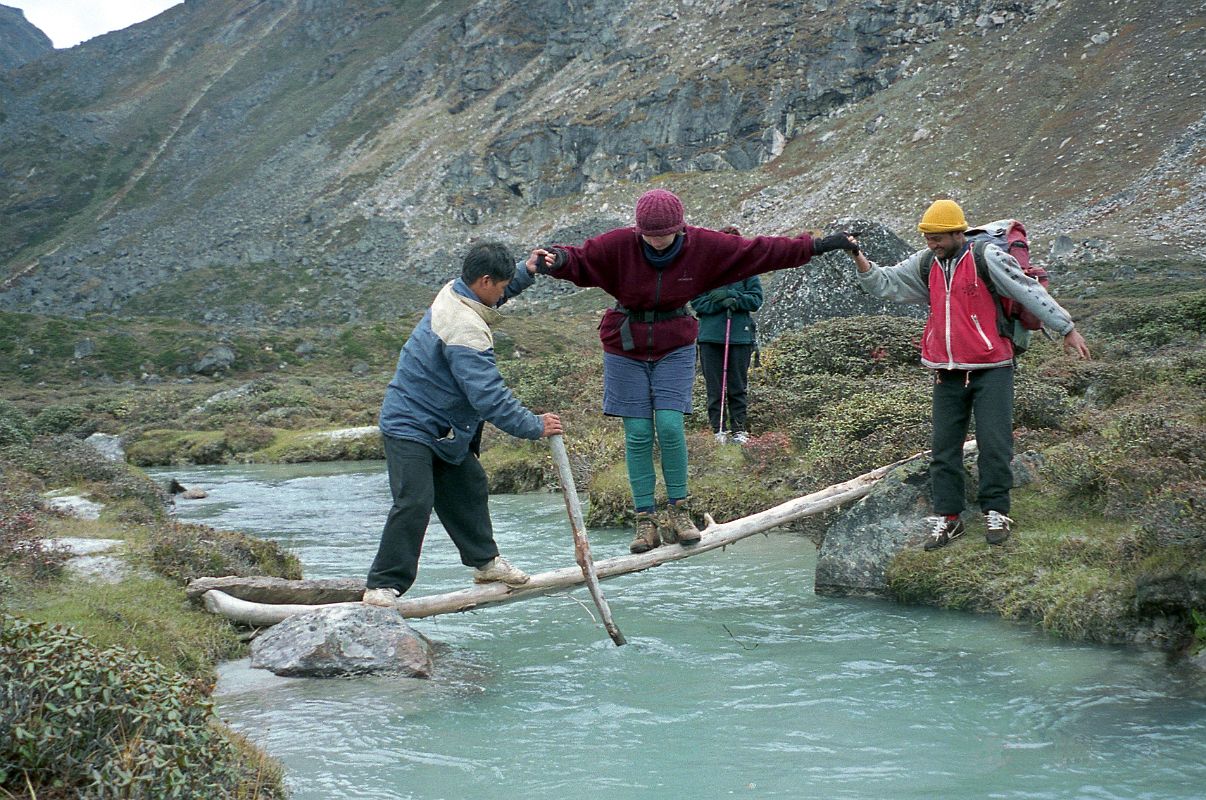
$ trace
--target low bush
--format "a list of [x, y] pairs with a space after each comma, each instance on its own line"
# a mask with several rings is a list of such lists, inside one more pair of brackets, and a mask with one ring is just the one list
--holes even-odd
[[87, 414], [85, 410], [76, 406], [51, 405], [41, 410], [32, 421], [32, 429], [35, 434], [42, 435], [50, 435], [71, 433], [84, 427], [87, 419]]
[[1065, 389], [1056, 384], [1019, 376], [1015, 384], [1014, 409], [1014, 425], [1037, 429], [1042, 428], [1060, 428], [1073, 410], [1073, 405]]
[[276, 542], [259, 539], [236, 531], [220, 531], [204, 526], [173, 521], [152, 530], [141, 550], [141, 555], [151, 568], [160, 574], [182, 583], [201, 577], [244, 576], [258, 575], [294, 579], [302, 578], [300, 563], [294, 555], [286, 552]]
[[928, 389], [917, 386], [902, 386], [862, 392], [825, 408], [817, 418], [809, 423], [806, 456], [815, 485], [824, 485], [844, 480], [874, 468], [926, 449], [929, 445], [931, 403]]
[[[45, 547], [39, 524], [40, 507], [36, 495], [0, 483], [0, 572], [12, 578], [38, 582], [58, 577], [68, 556], [64, 551]], [[4, 586], [0, 586], [0, 597], [7, 593]]]
[[0, 446], [29, 444], [32, 437], [32, 427], [28, 418], [25, 413], [12, 403], [6, 400], [0, 399]]
[[206, 800], [219, 797], [284, 798], [278, 769], [247, 758], [220, 729], [202, 686], [132, 651], [117, 647], [100, 649], [65, 628], [32, 622], [0, 614], [0, 787], [23, 794], [31, 788], [44, 797], [116, 797], [152, 800], [186, 799]]
[[819, 373], [842, 376], [863, 376], [883, 373], [898, 367], [917, 365], [919, 357], [918, 343], [922, 330], [922, 322], [917, 319], [887, 316], [837, 318], [820, 321], [804, 329], [785, 333], [763, 352], [763, 368], [769, 382], [780, 385], [790, 384], [803, 375]]
[[271, 428], [243, 423], [236, 423], [225, 426], [223, 433], [226, 449], [232, 454], [245, 454], [258, 451], [270, 445], [277, 436]]

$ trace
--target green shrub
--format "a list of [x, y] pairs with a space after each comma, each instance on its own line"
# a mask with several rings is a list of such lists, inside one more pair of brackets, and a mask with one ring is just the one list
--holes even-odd
[[856, 393], [862, 389], [862, 383], [853, 379], [825, 374], [799, 374], [780, 384], [764, 382], [761, 370], [751, 372], [748, 413], [751, 429], [755, 431], [781, 431], [795, 442], [807, 442], [808, 428], [824, 407]]
[[6, 400], [0, 399], [0, 446], [28, 444], [32, 437], [32, 427], [28, 418], [25, 413], [12, 403]]
[[1196, 479], [1167, 484], [1158, 491], [1152, 493], [1139, 516], [1141, 540], [1150, 547], [1188, 547], [1206, 553], [1206, 481], [1199, 475]]
[[274, 441], [276, 434], [271, 428], [243, 423], [237, 423], [225, 427], [223, 431], [226, 449], [234, 454], [255, 452], [268, 446]]
[[862, 376], [882, 373], [898, 367], [917, 365], [919, 357], [917, 344], [922, 330], [922, 321], [903, 317], [875, 316], [837, 318], [820, 321], [804, 329], [783, 334], [762, 352], [763, 368], [768, 381], [777, 385], [791, 384], [802, 375], [821, 373], [842, 376]]
[[0, 614], [0, 787], [23, 793], [33, 786], [41, 796], [105, 797], [207, 800], [219, 797], [283, 797], [280, 787], [261, 784], [261, 766], [250, 763], [217, 726], [212, 706], [198, 684], [136, 653], [119, 647], [100, 649], [65, 628], [32, 622]]
[[865, 391], [827, 407], [808, 426], [807, 456], [814, 482], [825, 484], [842, 481], [866, 471], [928, 448], [931, 426], [930, 421], [931, 405], [929, 391], [916, 385]]
[[537, 412], [554, 412], [567, 410], [574, 406], [577, 398], [588, 393], [597, 398], [601, 396], [601, 375], [596, 361], [570, 353], [557, 353], [539, 358], [517, 359], [500, 362], [500, 370], [508, 386], [523, 404]]
[[[34, 581], [45, 580], [59, 576], [68, 557], [67, 552], [46, 547], [39, 526], [39, 505], [36, 495], [0, 484], [0, 571], [11, 576]], [[7, 592], [0, 586], [0, 598]]]
[[35, 434], [42, 435], [51, 435], [68, 433], [82, 427], [87, 417], [85, 410], [75, 406], [50, 405], [39, 412], [32, 422], [32, 429]]
[[1093, 316], [1092, 325], [1094, 331], [1107, 337], [1140, 347], [1154, 349], [1175, 343], [1192, 344], [1198, 341], [1206, 327], [1206, 291], [1196, 291], [1152, 298], [1115, 300]]
[[141, 555], [156, 572], [181, 583], [201, 577], [252, 576], [256, 575], [300, 579], [302, 575], [299, 560], [275, 542], [256, 538], [236, 531], [220, 531], [205, 526], [181, 523], [174, 521], [153, 529]]
[[1072, 410], [1072, 404], [1065, 390], [1056, 384], [1020, 377], [1015, 384], [1014, 409], [1014, 425], [1032, 428], [1060, 428]]

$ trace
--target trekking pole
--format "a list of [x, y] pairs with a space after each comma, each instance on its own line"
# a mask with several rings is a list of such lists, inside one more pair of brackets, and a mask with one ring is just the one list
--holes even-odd
[[586, 533], [580, 504], [562, 434], [556, 434], [549, 437], [550, 446], [557, 469], [574, 541], [575, 558], [582, 571], [592, 598], [600, 612], [604, 626], [612, 640], [619, 646], [626, 644], [626, 639], [613, 621], [609, 607], [599, 585], [594, 563]]
[[727, 434], [724, 424], [726, 408], [727, 376], [731, 329], [732, 315], [732, 309], [726, 309], [726, 320], [725, 335], [723, 353], [722, 382], [720, 400], [720, 434]]

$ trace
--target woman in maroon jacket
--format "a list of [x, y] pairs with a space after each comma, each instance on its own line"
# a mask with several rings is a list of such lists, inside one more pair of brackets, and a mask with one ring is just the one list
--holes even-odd
[[[629, 549], [636, 554], [666, 543], [693, 545], [701, 539], [688, 508], [687, 461], [684, 415], [691, 411], [698, 324], [686, 305], [703, 292], [758, 274], [805, 264], [815, 255], [838, 249], [857, 250], [851, 236], [841, 232], [817, 240], [810, 236], [744, 238], [684, 224], [683, 204], [674, 193], [658, 188], [642, 194], [636, 205], [636, 226], [617, 229], [587, 240], [581, 246], [555, 246], [533, 250], [527, 268], [586, 287], [600, 287], [618, 301], [605, 313], [599, 328], [604, 351], [604, 414], [624, 419], [626, 461], [636, 514], [636, 535]], [[655, 437], [660, 446], [662, 471], [669, 502], [663, 513], [655, 511], [653, 447]]]

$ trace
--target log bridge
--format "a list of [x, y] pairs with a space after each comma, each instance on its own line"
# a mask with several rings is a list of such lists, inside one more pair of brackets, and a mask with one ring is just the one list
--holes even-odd
[[[878, 468], [857, 477], [786, 502], [756, 514], [719, 524], [705, 513], [706, 525], [696, 546], [666, 545], [641, 554], [624, 555], [594, 562], [594, 571], [600, 581], [723, 548], [750, 536], [866, 497], [877, 482], [900, 465], [928, 455], [927, 451]], [[338, 603], [358, 603], [364, 588], [363, 580], [290, 581], [270, 578], [199, 578], [188, 584], [188, 597], [203, 603], [206, 610], [247, 626], [262, 627], [274, 625], [293, 615], [306, 613]], [[528, 584], [514, 588], [501, 583], [480, 584], [448, 593], [412, 598], [400, 597], [395, 607], [405, 618], [419, 618], [464, 611], [558, 593], [586, 583], [584, 572], [578, 565], [534, 574]], [[976, 450], [974, 441], [964, 445], [964, 456]]]

